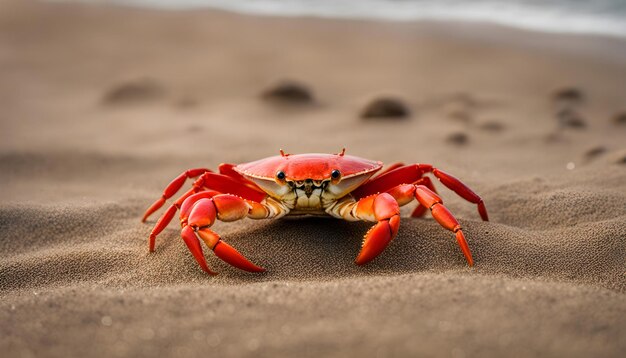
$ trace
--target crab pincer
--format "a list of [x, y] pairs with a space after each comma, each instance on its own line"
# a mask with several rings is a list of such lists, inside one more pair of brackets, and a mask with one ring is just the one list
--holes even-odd
[[396, 235], [398, 231], [400, 222], [400, 212], [398, 202], [389, 194], [383, 193], [366, 199], [372, 198], [374, 200], [366, 200], [363, 205], [357, 206], [358, 214], [364, 216], [373, 215], [378, 222], [368, 231], [364, 237], [362, 247], [355, 261], [356, 264], [361, 265], [368, 263], [380, 254], [386, 248]]
[[242, 198], [227, 194], [222, 194], [209, 197], [201, 192], [186, 199], [181, 208], [181, 222], [182, 227], [181, 234], [183, 240], [202, 269], [209, 274], [217, 274], [208, 268], [198, 237], [222, 260], [240, 269], [251, 272], [262, 272], [266, 270], [251, 262], [235, 249], [223, 241], [218, 234], [209, 229], [218, 217], [221, 221], [231, 221], [240, 219], [248, 214], [250, 207]]

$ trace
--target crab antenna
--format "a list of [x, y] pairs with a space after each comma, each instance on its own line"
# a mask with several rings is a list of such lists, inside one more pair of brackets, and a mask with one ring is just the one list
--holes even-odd
[[279, 150], [282, 157], [286, 157], [290, 155], [290, 154], [284, 152], [283, 149], [281, 149]]
[[346, 151], [346, 150], [345, 146], [344, 149], [343, 147], [341, 153], [338, 153], [339, 156], [344, 156]]

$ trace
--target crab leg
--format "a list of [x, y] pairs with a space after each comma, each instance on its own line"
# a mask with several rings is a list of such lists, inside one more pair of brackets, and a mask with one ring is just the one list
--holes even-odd
[[469, 266], [473, 266], [473, 259], [468, 245], [465, 239], [461, 226], [453, 215], [444, 205], [440, 197], [425, 186], [421, 185], [415, 186], [415, 197], [424, 207], [428, 207], [436, 221], [443, 227], [454, 232], [458, 243], [467, 261]]
[[457, 241], [469, 265], [473, 267], [473, 259], [468, 245], [465, 239], [461, 226], [453, 215], [443, 204], [442, 199], [425, 185], [402, 184], [388, 191], [398, 202], [403, 203], [410, 202], [413, 198], [417, 199], [421, 206], [428, 208], [435, 219], [441, 226], [455, 233]]
[[[428, 177], [424, 177], [413, 183], [415, 185], [423, 185], [425, 186], [429, 189], [436, 194], [437, 194], [436, 188], [434, 186], [430, 178]], [[424, 216], [424, 215], [428, 209], [429, 208], [418, 203], [418, 205], [414, 210], [411, 215], [413, 217], [420, 217]]]
[[467, 186], [459, 180], [451, 175], [444, 172], [438, 169], [433, 168], [432, 172], [445, 186], [452, 190], [458, 195], [464, 199], [474, 204], [477, 204], [479, 213], [483, 221], [488, 221], [488, 215], [483, 200]]
[[[239, 186], [244, 185], [250, 190], [242, 190], [242, 196], [249, 196], [261, 201], [265, 193], [252, 183], [246, 180], [239, 174], [232, 170], [232, 164], [221, 164], [219, 169], [227, 174], [218, 177], [208, 169], [204, 168], [190, 169], [180, 175], [169, 184], [164, 191], [161, 198], [157, 200], [147, 209], [142, 218], [142, 222], [145, 222], [149, 216], [163, 206], [166, 200], [173, 196], [182, 186], [187, 178], [201, 177], [194, 184], [193, 188], [191, 189], [178, 199], [177, 203], [171, 206], [180, 207], [180, 203], [186, 198], [192, 194], [201, 190], [201, 187], [211, 185], [216, 186], [216, 189], [224, 189], [229, 192], [236, 192]], [[164, 216], [168, 216], [171, 220], [175, 211], [174, 207], [170, 207]], [[214, 176], [200, 176], [205, 173], [212, 173]], [[225, 183], [216, 184], [217, 181], [223, 181], [227, 178]]]
[[374, 175], [372, 178], [376, 178], [389, 172], [398, 168], [405, 166], [405, 164], [401, 162], [396, 162], [391, 164], [386, 168], [384, 169], [380, 172]]
[[248, 200], [260, 202], [268, 195], [259, 189], [250, 187], [241, 183], [241, 182], [229, 176], [218, 174], [211, 172], [206, 172], [199, 177], [193, 185], [197, 187], [203, 187], [218, 191], [222, 193], [228, 193], [236, 195]]
[[216, 219], [223, 221], [234, 221], [248, 217], [258, 219], [285, 215], [288, 211], [276, 209], [282, 207], [269, 204], [262, 204], [230, 194], [220, 194], [212, 196], [205, 195], [204, 191], [188, 197], [182, 204], [180, 214], [182, 228], [181, 235], [188, 248], [202, 269], [209, 274], [216, 274], [208, 268], [199, 242], [199, 238], [221, 259], [233, 266], [249, 272], [262, 272], [266, 270], [251, 262], [235, 249], [223, 241], [219, 235], [208, 228], [214, 224]]
[[357, 199], [359, 199], [373, 194], [385, 192], [400, 184], [409, 184], [421, 179], [423, 174], [430, 171], [432, 167], [428, 165], [418, 164], [413, 164], [400, 167], [389, 171], [383, 174], [377, 176], [367, 182], [356, 189], [351, 194]]
[[[180, 189], [187, 179], [195, 178], [211, 170], [204, 168], [199, 168], [195, 169], [190, 169], [182, 173], [171, 182], [165, 189], [160, 199], [158, 199], [147, 209], [142, 218], [142, 222], [145, 222], [149, 216], [163, 206], [166, 200], [173, 196]], [[171, 206], [168, 212], [172, 210]]]
[[218, 166], [219, 173], [226, 176], [230, 177], [240, 183], [258, 191], [263, 193], [263, 191], [254, 183], [246, 179], [240, 174], [233, 169], [234, 164], [223, 163]]
[[[417, 183], [421, 179], [424, 174], [431, 173], [442, 183], [448, 188], [464, 199], [472, 203], [477, 205], [479, 213], [483, 221], [488, 221], [488, 216], [486, 208], [482, 199], [468, 187], [458, 179], [436, 168], [429, 164], [412, 164], [389, 171], [372, 179], [351, 193], [356, 198], [361, 198], [376, 193], [389, 191], [396, 186], [402, 184]], [[413, 216], [419, 216], [421, 209], [416, 207], [417, 214], [414, 210]], [[430, 189], [434, 191], [434, 187], [431, 182]], [[422, 184], [428, 186], [426, 182]]]
[[369, 196], [357, 201], [349, 197], [339, 201], [327, 210], [328, 213], [336, 217], [352, 221], [360, 220], [378, 222], [365, 234], [361, 249], [355, 261], [356, 265], [362, 265], [368, 263], [376, 257], [386, 248], [396, 235], [398, 231], [400, 222], [400, 212], [398, 203], [394, 197], [387, 193], [382, 193]]

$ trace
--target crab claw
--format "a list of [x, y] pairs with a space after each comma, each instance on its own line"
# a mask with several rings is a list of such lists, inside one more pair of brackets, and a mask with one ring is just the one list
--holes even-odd
[[355, 261], [356, 265], [362, 265], [368, 263], [380, 254], [388, 245], [398, 232], [400, 220], [399, 215], [394, 215], [389, 219], [380, 221], [369, 230], [365, 236], [361, 250]]
[[219, 258], [233, 266], [246, 271], [251, 272], [264, 272], [265, 269], [256, 265], [251, 262], [235, 249], [233, 247], [222, 241], [221, 241], [216, 244], [213, 250], [214, 252]]
[[235, 249], [223, 241], [221, 239], [219, 235], [207, 228], [201, 228], [197, 233], [207, 246], [211, 248], [215, 254], [217, 256], [224, 261], [237, 268], [250, 272], [262, 272], [266, 271], [262, 267], [256, 266]]
[[399, 229], [400, 217], [400, 212], [398, 204], [394, 197], [387, 193], [383, 193], [375, 196], [371, 206], [368, 203], [368, 198], [362, 199], [363, 205], [356, 210], [370, 211], [378, 222], [366, 233], [361, 250], [355, 261], [358, 266], [367, 263], [372, 260], [382, 252], [396, 235]]
[[202, 250], [201, 245], [193, 229], [189, 226], [184, 226], [181, 231], [181, 235], [185, 243], [196, 260], [202, 269], [209, 274], [214, 275], [218, 273], [211, 271], [208, 267], [204, 256]]

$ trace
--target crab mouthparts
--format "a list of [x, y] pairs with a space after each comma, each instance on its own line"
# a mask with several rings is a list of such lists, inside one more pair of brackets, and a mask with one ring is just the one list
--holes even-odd
[[298, 189], [303, 190], [308, 199], [309, 196], [310, 197], [315, 189], [321, 189], [323, 190], [326, 185], [328, 181], [317, 181], [310, 179], [305, 179], [307, 180], [300, 181], [296, 181], [292, 183], [294, 190]]

